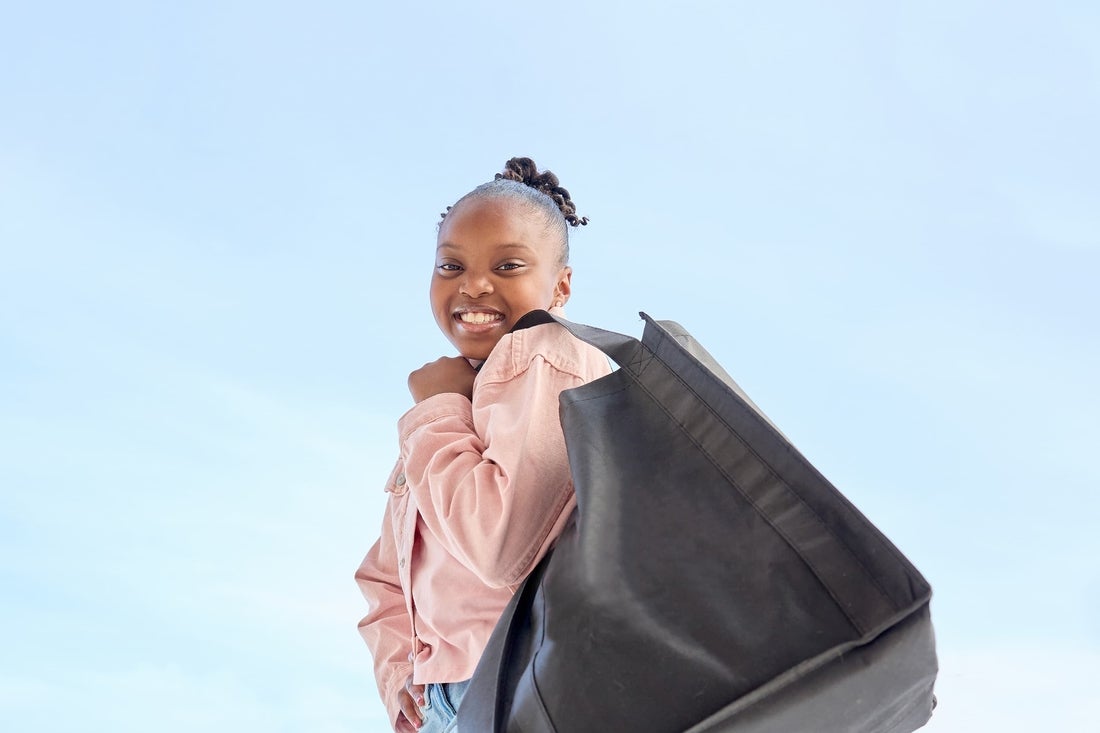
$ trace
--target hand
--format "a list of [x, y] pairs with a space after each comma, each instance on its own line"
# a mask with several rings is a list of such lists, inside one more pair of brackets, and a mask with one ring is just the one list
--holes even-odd
[[445, 393], [456, 393], [472, 399], [473, 383], [477, 373], [464, 357], [442, 357], [434, 362], [426, 364], [409, 375], [408, 386], [415, 402], [418, 403], [432, 396]]
[[421, 727], [423, 720], [420, 710], [424, 703], [424, 686], [412, 683], [412, 674], [406, 680], [405, 687], [398, 694], [398, 700], [401, 712], [408, 721], [417, 729]]

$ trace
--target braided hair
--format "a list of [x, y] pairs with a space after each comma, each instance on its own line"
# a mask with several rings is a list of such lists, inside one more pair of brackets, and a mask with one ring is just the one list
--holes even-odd
[[523, 205], [542, 215], [548, 229], [556, 233], [561, 241], [560, 261], [562, 265], [568, 263], [568, 226], [576, 227], [588, 224], [588, 217], [579, 217], [568, 190], [561, 186], [558, 177], [549, 170], [539, 171], [534, 161], [526, 157], [514, 157], [507, 161], [503, 172], [497, 173], [492, 181], [480, 185], [461, 198], [441, 215], [440, 227], [451, 210], [468, 199], [507, 199]]

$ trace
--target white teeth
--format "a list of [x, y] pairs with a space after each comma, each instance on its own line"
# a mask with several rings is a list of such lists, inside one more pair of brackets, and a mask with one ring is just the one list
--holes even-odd
[[502, 319], [503, 316], [496, 314], [473, 312], [464, 312], [459, 314], [459, 319], [463, 322], [474, 324], [487, 324]]

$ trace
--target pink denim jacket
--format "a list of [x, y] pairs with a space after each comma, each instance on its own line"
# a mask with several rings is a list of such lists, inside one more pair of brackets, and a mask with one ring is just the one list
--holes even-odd
[[398, 728], [398, 695], [410, 673], [417, 684], [461, 681], [471, 677], [492, 630], [512, 594], [558, 536], [575, 504], [558, 408], [559, 393], [610, 373], [610, 365], [602, 352], [578, 340], [556, 324], [544, 324], [504, 336], [489, 355], [475, 381], [472, 401], [452, 392], [422, 400], [399, 420], [400, 457], [385, 486], [389, 496], [380, 536], [355, 575], [370, 609], [358, 626], [373, 655], [378, 688], [396, 731], [412, 731], [403, 718]]

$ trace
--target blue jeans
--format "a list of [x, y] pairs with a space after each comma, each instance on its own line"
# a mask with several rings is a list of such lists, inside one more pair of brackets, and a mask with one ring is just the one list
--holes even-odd
[[423, 723], [418, 733], [459, 733], [456, 724], [456, 712], [469, 684], [468, 680], [463, 682], [449, 683], [431, 683], [425, 686], [425, 704], [420, 709], [423, 716]]

